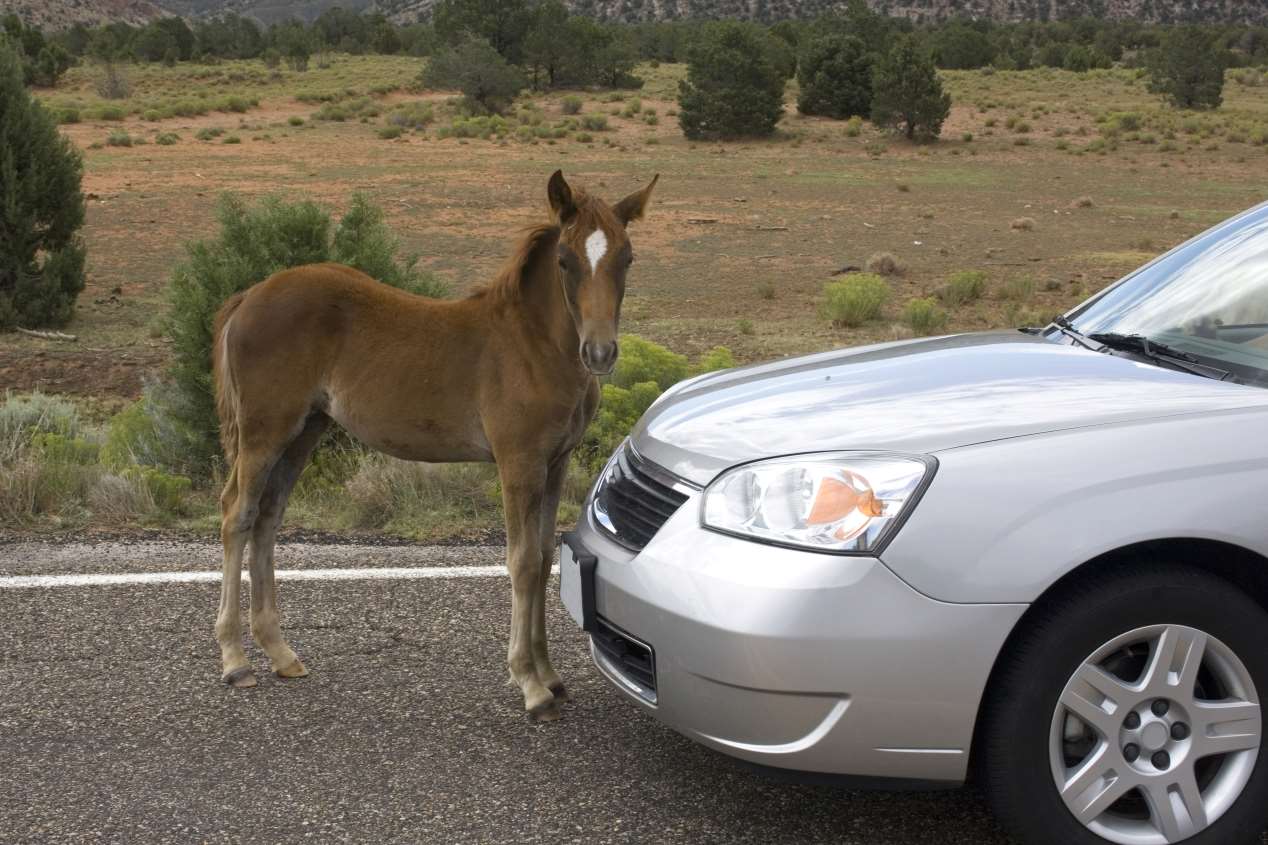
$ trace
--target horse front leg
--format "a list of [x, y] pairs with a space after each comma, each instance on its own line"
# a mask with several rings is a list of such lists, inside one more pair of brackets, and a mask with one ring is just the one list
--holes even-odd
[[507, 563], [512, 585], [512, 614], [508, 650], [508, 666], [511, 680], [522, 692], [528, 717], [531, 722], [553, 721], [561, 716], [553, 694], [538, 676], [533, 653], [533, 607], [544, 591], [541, 551], [541, 510], [545, 501], [547, 471], [542, 462], [526, 459], [506, 459], [497, 463], [502, 485], [507, 538]]
[[540, 536], [542, 589], [537, 593], [533, 608], [532, 651], [538, 678], [551, 691], [557, 703], [564, 703], [571, 699], [562, 679], [549, 659], [545, 618], [546, 590], [556, 551], [555, 536], [559, 505], [571, 455], [570, 451], [552, 461], [547, 474], [545, 495], [541, 511], [541, 532]]

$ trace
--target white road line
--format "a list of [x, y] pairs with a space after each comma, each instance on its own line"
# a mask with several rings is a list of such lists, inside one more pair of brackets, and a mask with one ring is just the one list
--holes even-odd
[[[221, 581], [221, 571], [168, 571], [167, 572], [70, 574], [0, 577], [0, 589], [14, 589], [217, 582]], [[491, 566], [419, 567], [279, 570], [274, 573], [278, 580], [314, 581], [337, 580], [390, 580], [484, 578], [503, 577], [507, 575], [506, 566]], [[244, 571], [243, 578], [249, 580], [249, 574]], [[552, 573], [559, 571], [557, 566], [552, 569]]]

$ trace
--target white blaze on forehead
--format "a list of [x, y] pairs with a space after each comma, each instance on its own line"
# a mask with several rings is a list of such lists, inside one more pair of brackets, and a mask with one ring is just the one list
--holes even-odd
[[608, 245], [606, 236], [602, 229], [597, 229], [589, 235], [585, 242], [585, 246], [587, 257], [591, 266], [592, 271], [596, 269], [600, 261], [606, 253]]

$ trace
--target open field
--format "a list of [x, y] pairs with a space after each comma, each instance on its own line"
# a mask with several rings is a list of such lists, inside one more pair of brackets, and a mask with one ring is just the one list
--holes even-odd
[[[577, 182], [614, 199], [661, 173], [652, 211], [632, 235], [638, 260], [632, 271], [622, 327], [694, 357], [721, 343], [743, 362], [912, 335], [900, 316], [909, 299], [939, 295], [953, 272], [985, 271], [985, 295], [956, 304], [943, 295], [951, 332], [1044, 322], [1148, 258], [1268, 194], [1268, 79], [1258, 72], [1236, 71], [1219, 112], [1193, 115], [1164, 109], [1133, 71], [947, 72], [955, 107], [938, 144], [916, 147], [872, 129], [795, 114], [792, 91], [778, 138], [758, 143], [689, 143], [678, 130], [673, 97], [682, 66], [642, 67], [648, 85], [641, 92], [562, 92], [525, 98], [505, 124], [457, 120], [448, 94], [409, 90], [421, 63], [416, 58], [331, 55], [305, 73], [268, 70], [259, 62], [131, 68], [133, 97], [108, 103], [95, 95], [91, 69], [75, 68], [56, 92], [39, 92], [53, 108], [80, 112], [64, 130], [85, 151], [90, 279], [69, 330], [80, 338], [75, 344], [0, 334], [0, 389], [59, 391], [89, 398], [102, 412], [138, 395], [144, 380], [160, 371], [168, 354], [160, 330], [167, 281], [188, 240], [214, 234], [213, 206], [222, 191], [313, 199], [340, 212], [357, 191], [384, 207], [405, 248], [460, 293], [490, 277], [518, 231], [544, 214], [545, 178], [558, 167]], [[864, 265], [877, 252], [891, 252], [902, 267], [879, 318], [856, 328], [836, 328], [819, 310], [824, 284], [841, 268]], [[390, 130], [403, 106], [424, 126]], [[567, 93], [583, 99], [580, 115], [562, 113]], [[229, 97], [244, 111], [214, 109]]]

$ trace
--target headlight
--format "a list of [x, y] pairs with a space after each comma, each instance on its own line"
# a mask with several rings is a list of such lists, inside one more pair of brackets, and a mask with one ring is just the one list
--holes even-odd
[[860, 452], [842, 452], [773, 459], [737, 467], [722, 474], [705, 489], [702, 506], [702, 525], [719, 531], [768, 542], [819, 551], [843, 553], [874, 551], [886, 539], [919, 492], [935, 464], [933, 459]]

